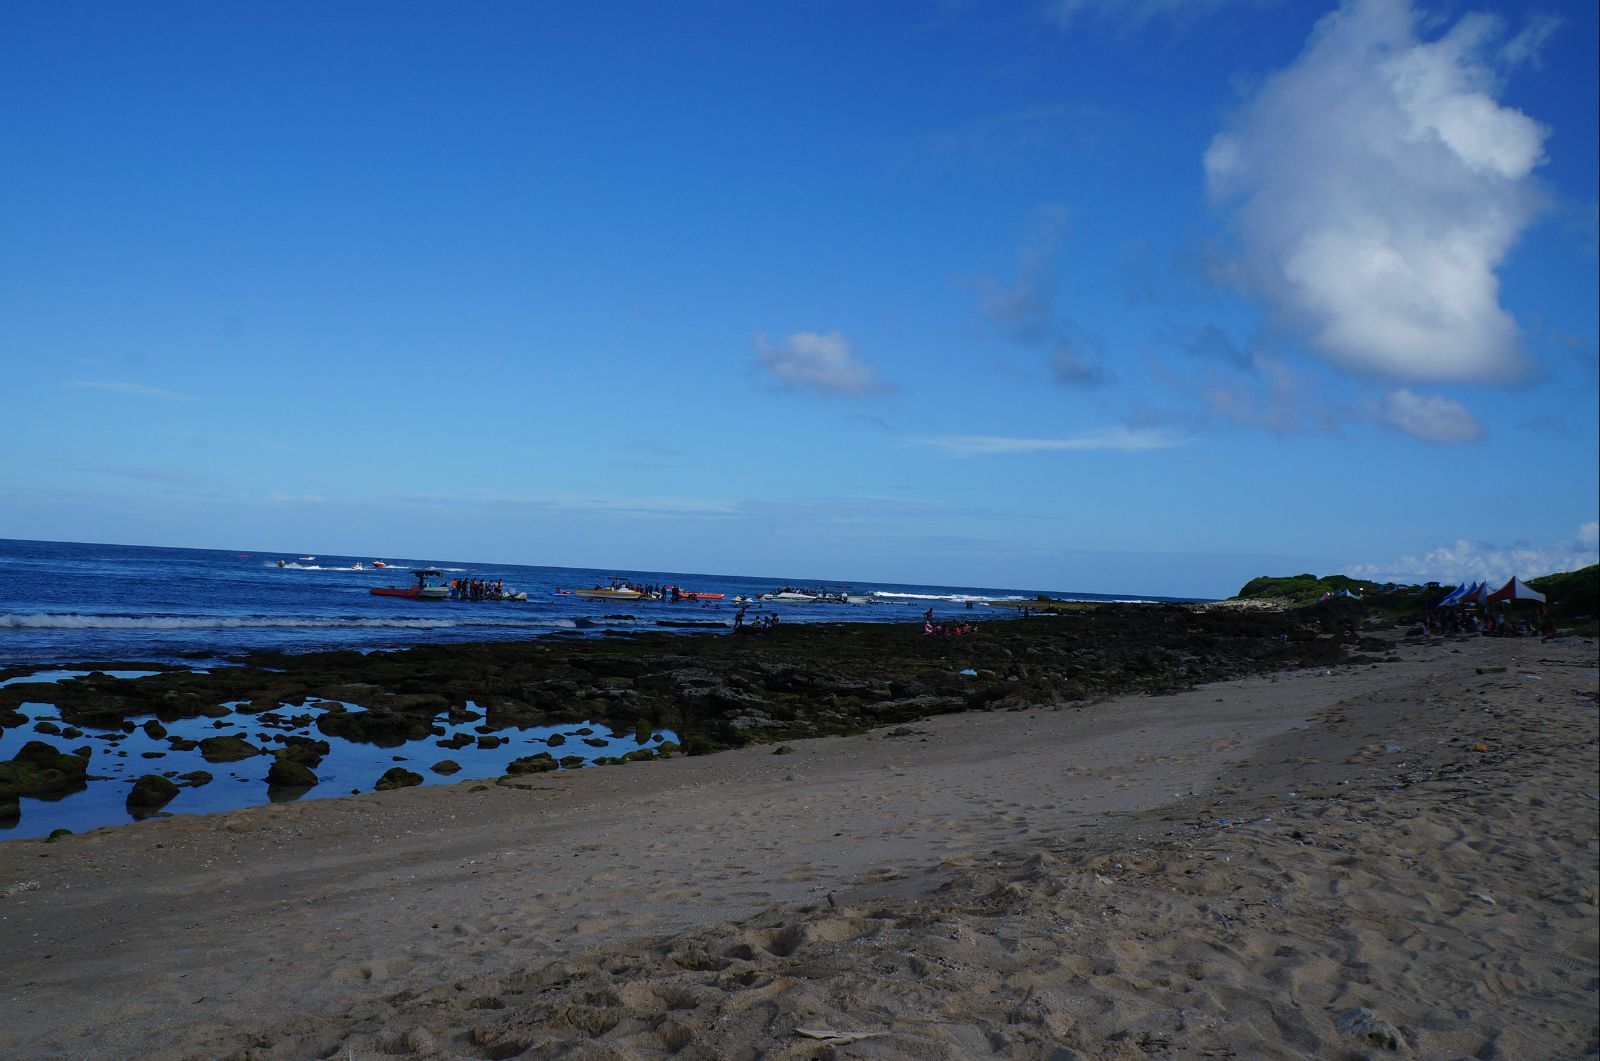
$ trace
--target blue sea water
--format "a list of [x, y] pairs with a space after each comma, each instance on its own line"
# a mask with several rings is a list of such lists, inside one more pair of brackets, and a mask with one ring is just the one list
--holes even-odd
[[[266, 553], [0, 540], [0, 667], [11, 672], [0, 683], [70, 681], [88, 672], [69, 668], [76, 662], [128, 663], [103, 672], [129, 682], [151, 673], [136, 668], [141, 660], [204, 669], [246, 650], [392, 649], [418, 644], [600, 635], [609, 630], [660, 630], [702, 634], [728, 631], [738, 607], [731, 600], [793, 586], [873, 595], [881, 604], [765, 603], [751, 607], [747, 620], [774, 613], [784, 622], [917, 622], [930, 607], [938, 618], [1010, 620], [1013, 609], [988, 607], [983, 601], [1032, 599], [1038, 590], [838, 582], [816, 579], [498, 565], [436, 559]], [[430, 785], [501, 776], [511, 760], [548, 749], [556, 756], [618, 757], [641, 746], [637, 735], [592, 723], [495, 731], [507, 744], [443, 749], [438, 736], [387, 747], [323, 737], [314, 720], [332, 706], [318, 701], [282, 705], [278, 719], [235, 711], [226, 717], [172, 720], [153, 736], [142, 728], [153, 716], [131, 717], [130, 726], [69, 736], [43, 685], [21, 708], [25, 723], [0, 730], [0, 760], [11, 760], [28, 741], [41, 741], [66, 751], [92, 750], [87, 787], [57, 799], [22, 798], [20, 821], [0, 829], [0, 839], [45, 836], [59, 827], [75, 831], [134, 822], [124, 802], [135, 781], [149, 772], [173, 778], [201, 769], [215, 775], [210, 784], [183, 788], [163, 813], [202, 813], [236, 809], [287, 797], [266, 785], [270, 754], [226, 764], [207, 764], [196, 750], [180, 751], [170, 739], [235, 734], [266, 748], [291, 736], [327, 739], [332, 751], [316, 769], [319, 785], [289, 798], [327, 798], [370, 791], [384, 771], [400, 762]], [[498, 579], [529, 596], [527, 601], [428, 601], [372, 596], [371, 587], [409, 585], [412, 569], [440, 569], [446, 578]], [[616, 575], [633, 582], [727, 595], [722, 602], [603, 601], [556, 592], [606, 584]], [[445, 739], [459, 733], [477, 740], [476, 726], [442, 713], [433, 720]], [[461, 771], [446, 776], [430, 768], [448, 757]], [[1134, 599], [1053, 592], [1051, 596], [1090, 600]], [[658, 731], [644, 745], [677, 739], [671, 731]]]
[[[987, 608], [981, 601], [1031, 599], [1043, 591], [1060, 598], [1094, 601], [1141, 599], [1035, 588], [959, 587], [840, 581], [804, 576], [759, 576], [525, 566], [444, 559], [206, 550], [27, 541], [0, 539], [0, 666], [100, 660], [176, 661], [185, 654], [203, 653], [221, 656], [248, 650], [383, 649], [430, 643], [525, 639], [554, 634], [595, 634], [608, 630], [713, 630], [732, 627], [735, 595], [753, 596], [789, 586], [870, 594], [885, 602], [865, 605], [765, 603], [752, 607], [746, 621], [770, 611], [784, 622], [913, 621], [930, 607], [938, 618], [1009, 619], [1012, 609]], [[372, 587], [410, 585], [418, 568], [441, 570], [444, 578], [497, 580], [528, 595], [528, 601], [426, 601], [372, 596]], [[555, 592], [606, 584], [615, 575], [638, 584], [667, 585], [727, 596], [722, 602], [607, 601], [587, 599]]]

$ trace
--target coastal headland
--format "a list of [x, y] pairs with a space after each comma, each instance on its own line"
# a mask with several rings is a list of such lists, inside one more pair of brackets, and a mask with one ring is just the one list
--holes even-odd
[[638, 762], [172, 817], [60, 838], [0, 843], [0, 1052], [12, 1057], [714, 1057], [1575, 1056], [1597, 1049], [1596, 657], [1592, 640], [1419, 638], [1365, 625], [1359, 608], [1332, 603], [1292, 612], [1113, 606], [926, 636], [919, 625], [789, 627], [718, 637], [647, 636], [363, 653], [262, 654], [204, 675], [166, 668], [146, 679], [63, 682], [53, 695], [64, 722], [91, 728], [154, 712], [178, 718], [242, 700], [271, 715], [315, 697], [358, 704], [372, 720], [335, 723], [371, 741], [472, 699], [489, 728], [531, 718], [585, 717], [674, 728], [687, 752]]

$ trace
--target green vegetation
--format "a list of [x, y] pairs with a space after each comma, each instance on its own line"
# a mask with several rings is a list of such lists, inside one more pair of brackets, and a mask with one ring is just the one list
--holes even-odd
[[[1319, 576], [1307, 573], [1288, 577], [1259, 577], [1248, 582], [1233, 599], [1240, 600], [1284, 600], [1292, 607], [1301, 607], [1319, 602], [1326, 596], [1347, 590], [1358, 595], [1361, 603], [1368, 611], [1398, 620], [1418, 617], [1440, 600], [1451, 587], [1380, 584], [1336, 574]], [[1552, 574], [1528, 580], [1528, 585], [1546, 595], [1551, 616], [1559, 626], [1591, 634], [1600, 630], [1600, 565], [1592, 565], [1577, 571]]]
[[1259, 577], [1248, 582], [1233, 599], [1283, 599], [1294, 608], [1317, 603], [1326, 596], [1347, 591], [1357, 594], [1368, 610], [1397, 619], [1419, 615], [1443, 597], [1448, 589], [1377, 583], [1337, 574], [1321, 576], [1306, 573], [1288, 577]]
[[1600, 565], [1592, 565], [1576, 571], [1552, 574], [1528, 580], [1531, 587], [1546, 595], [1550, 615], [1559, 626], [1573, 628], [1581, 632], [1593, 634], [1600, 630]]

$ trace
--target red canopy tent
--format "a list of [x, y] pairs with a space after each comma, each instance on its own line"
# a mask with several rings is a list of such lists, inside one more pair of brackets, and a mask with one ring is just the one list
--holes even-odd
[[1486, 597], [1485, 603], [1492, 603], [1509, 600], [1528, 600], [1545, 603], [1545, 595], [1531, 588], [1514, 575], [1504, 586]]

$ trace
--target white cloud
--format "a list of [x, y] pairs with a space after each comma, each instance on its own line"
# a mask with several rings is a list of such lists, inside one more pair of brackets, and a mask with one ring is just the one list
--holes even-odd
[[1420, 396], [1407, 389], [1400, 389], [1389, 392], [1380, 408], [1374, 410], [1374, 418], [1423, 441], [1448, 444], [1478, 441], [1484, 436], [1484, 428], [1470, 412], [1457, 402], [1440, 396]]
[[1241, 247], [1237, 270], [1248, 290], [1263, 296], [1278, 316], [1303, 332], [1319, 352], [1346, 369], [1406, 381], [1508, 382], [1525, 373], [1517, 323], [1499, 304], [1498, 268], [1538, 205], [1529, 175], [1541, 163], [1548, 130], [1518, 110], [1496, 103], [1497, 70], [1513, 60], [1490, 49], [1500, 24], [1483, 16], [1464, 17], [1436, 41], [1417, 38], [1418, 17], [1406, 0], [1350, 0], [1318, 23], [1302, 56], [1270, 79], [1210, 146], [1203, 161], [1212, 198], [1227, 211]]
[[1421, 556], [1404, 556], [1388, 562], [1352, 565], [1346, 569], [1351, 576], [1370, 580], [1415, 583], [1431, 581], [1453, 584], [1466, 580], [1485, 580], [1498, 587], [1515, 574], [1525, 579], [1558, 572], [1575, 570], [1595, 564], [1600, 557], [1600, 530], [1594, 521], [1581, 526], [1573, 539], [1541, 545], [1522, 542], [1506, 545], [1470, 541], [1463, 539], [1433, 549]]
[[132, 382], [78, 381], [63, 381], [61, 385], [68, 388], [97, 390], [139, 397], [148, 397], [184, 401], [196, 400], [191, 396]]
[[1264, 6], [1273, 0], [1053, 0], [1045, 8], [1047, 17], [1062, 29], [1067, 29], [1084, 17], [1110, 18], [1136, 28], [1156, 18], [1179, 19], [1214, 13], [1228, 8], [1244, 6]]
[[764, 333], [756, 336], [757, 363], [767, 370], [782, 386], [829, 396], [860, 397], [891, 392], [894, 388], [880, 377], [876, 369], [856, 356], [849, 341], [838, 332], [825, 333], [802, 332], [788, 335], [776, 346], [769, 344]]
[[941, 436], [913, 439], [912, 444], [938, 449], [950, 455], [966, 457], [1065, 451], [1148, 451], [1184, 445], [1184, 441], [1156, 431], [1115, 428], [1091, 434], [1065, 438], [1022, 438], [973, 435]]

